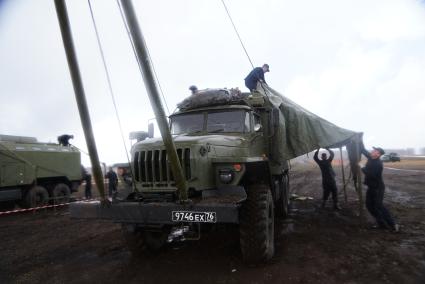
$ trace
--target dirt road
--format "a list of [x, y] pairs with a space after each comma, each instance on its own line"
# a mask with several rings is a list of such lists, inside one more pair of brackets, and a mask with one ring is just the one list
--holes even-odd
[[290, 219], [279, 222], [276, 255], [270, 264], [253, 267], [248, 267], [242, 263], [238, 242], [238, 232], [236, 227], [221, 227], [203, 237], [200, 241], [173, 244], [158, 255], [148, 254], [136, 258], [131, 256], [123, 243], [119, 225], [97, 221], [71, 220], [66, 208], [56, 211], [51, 210], [39, 212], [0, 216], [0, 283], [35, 283], [39, 282], [54, 283], [209, 283], [425, 283], [425, 173], [419, 172], [384, 170], [387, 191], [385, 203], [402, 225], [402, 232], [398, 234], [368, 229], [358, 221], [356, 195], [352, 187], [348, 188], [349, 202], [341, 204], [344, 210], [336, 213], [329, 209], [319, 209], [321, 191], [320, 184], [320, 173], [316, 167], [305, 166], [299, 168], [295, 167], [291, 179], [292, 192], [302, 197], [313, 197], [293, 201]]

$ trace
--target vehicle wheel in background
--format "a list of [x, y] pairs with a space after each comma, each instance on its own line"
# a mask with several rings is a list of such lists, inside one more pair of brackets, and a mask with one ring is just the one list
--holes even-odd
[[243, 258], [245, 262], [252, 264], [265, 262], [271, 259], [274, 254], [274, 204], [271, 192], [269, 186], [264, 184], [255, 184], [247, 187], [247, 199], [243, 204], [240, 211], [240, 244]]
[[30, 188], [26, 193], [22, 202], [22, 207], [26, 208], [37, 207], [43, 206], [48, 204], [49, 200], [49, 196], [48, 192], [45, 187], [37, 185]]
[[71, 193], [70, 189], [67, 185], [63, 183], [59, 183], [53, 188], [51, 197], [53, 198], [52, 203], [55, 204], [60, 204], [67, 203], [70, 201], [70, 197]]

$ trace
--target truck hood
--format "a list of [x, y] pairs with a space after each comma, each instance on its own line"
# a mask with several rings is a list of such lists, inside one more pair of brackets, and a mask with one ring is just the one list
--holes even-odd
[[[247, 147], [247, 143], [248, 141], [246, 137], [240, 136], [218, 135], [191, 136], [178, 135], [180, 136], [173, 136], [173, 140], [177, 146], [184, 146], [197, 145], [204, 145], [208, 144], [212, 146], [240, 147]], [[134, 147], [159, 147], [163, 146], [162, 138], [152, 138], [137, 143]]]

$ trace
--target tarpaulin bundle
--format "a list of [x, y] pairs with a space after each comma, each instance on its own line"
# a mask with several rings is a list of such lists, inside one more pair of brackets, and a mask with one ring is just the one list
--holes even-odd
[[188, 110], [194, 108], [198, 108], [217, 105], [221, 105], [235, 103], [239, 103], [243, 101], [249, 94], [243, 93], [238, 89], [211, 89], [198, 90], [195, 94], [194, 94], [177, 104], [177, 107], [181, 110]]

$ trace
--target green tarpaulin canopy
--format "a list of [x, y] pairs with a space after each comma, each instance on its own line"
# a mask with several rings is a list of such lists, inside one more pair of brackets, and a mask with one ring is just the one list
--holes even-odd
[[[333, 148], [345, 146], [351, 152], [356, 148], [353, 144], [361, 143], [363, 134], [342, 128], [326, 120], [307, 110], [284, 96], [272, 88], [265, 84], [258, 84], [257, 90], [269, 99], [273, 106], [279, 109], [281, 114], [279, 118], [280, 125], [278, 134], [279, 144], [282, 145], [279, 155], [287, 159], [291, 159], [310, 152], [319, 148]], [[349, 156], [359, 157], [358, 153]]]

